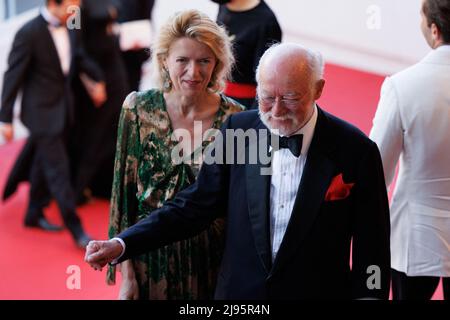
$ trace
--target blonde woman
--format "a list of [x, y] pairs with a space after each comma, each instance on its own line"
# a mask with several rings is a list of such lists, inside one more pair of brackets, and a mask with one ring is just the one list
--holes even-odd
[[[211, 128], [219, 128], [230, 114], [243, 110], [243, 106], [223, 95], [221, 90], [234, 61], [229, 38], [225, 31], [207, 16], [197, 10], [189, 10], [174, 15], [162, 28], [152, 50], [152, 61], [160, 88], [129, 95], [124, 104], [119, 125], [115, 171], [112, 195], [109, 234], [111, 238], [147, 216], [154, 210], [162, 206], [165, 201], [173, 198], [177, 192], [193, 183], [199, 170], [199, 164], [195, 162], [174, 163], [171, 155], [178, 142], [177, 132], [188, 131], [193, 139], [189, 141], [182, 140], [183, 150], [197, 150], [206, 146], [210, 141], [202, 141], [201, 145], [194, 145], [194, 121], [201, 121], [202, 133]], [[221, 259], [224, 222], [217, 219], [208, 230], [193, 238], [172, 244], [121, 264], [122, 281], [119, 299], [207, 299], [213, 297], [217, 275]], [[112, 285], [115, 281], [115, 268], [111, 267], [108, 273], [108, 282]]]

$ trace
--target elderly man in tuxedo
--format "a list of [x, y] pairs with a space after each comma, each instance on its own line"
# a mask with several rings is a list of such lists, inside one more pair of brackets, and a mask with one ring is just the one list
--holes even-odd
[[[325, 82], [323, 78], [323, 64], [321, 55], [296, 44], [285, 43], [270, 48], [262, 57], [257, 73], [259, 101], [259, 110], [244, 112], [231, 116], [222, 129], [223, 139], [215, 139], [224, 151], [222, 160], [211, 163], [204, 162], [197, 181], [143, 221], [108, 241], [93, 241], [88, 245], [85, 260], [98, 270], [108, 263], [117, 263], [143, 252], [193, 235], [204, 229], [218, 216], [227, 217], [227, 229], [225, 249], [215, 295], [215, 299], [334, 299], [373, 298], [384, 299], [388, 297], [390, 277], [389, 227], [389, 209], [381, 160], [377, 146], [356, 128], [319, 108], [315, 102], [321, 95]], [[227, 142], [230, 131], [259, 132], [256, 140], [249, 139], [241, 144]], [[268, 164], [261, 155], [256, 162], [249, 161], [256, 145], [272, 157]]]
[[380, 99], [370, 136], [379, 146], [383, 163], [387, 185], [392, 184], [397, 164], [400, 158], [400, 170], [391, 206], [391, 240], [393, 298], [397, 300], [427, 300], [431, 298], [442, 276], [443, 277], [445, 299], [450, 299], [450, 106], [450, 0], [425, 0], [422, 4], [422, 21], [421, 26], [425, 39], [433, 50], [421, 61], [415, 65], [386, 79], [382, 87]]
[[18, 182], [29, 179], [31, 184], [29, 204], [25, 220], [25, 226], [39, 228], [49, 231], [57, 231], [62, 228], [51, 224], [45, 219], [43, 210], [52, 197], [56, 200], [65, 224], [79, 247], [84, 248], [90, 239], [83, 229], [79, 218], [75, 210], [75, 197], [70, 181], [69, 160], [66, 148], [66, 131], [73, 122], [74, 109], [70, 85], [73, 78], [81, 69], [97, 81], [93, 91], [93, 97], [97, 104], [102, 104], [106, 98], [104, 85], [101, 81], [103, 77], [100, 69], [86, 57], [77, 39], [75, 30], [69, 30], [67, 26], [72, 19], [76, 20], [77, 8], [81, 0], [47, 0], [39, 15], [24, 25], [16, 34], [9, 57], [7, 71], [5, 71], [0, 114], [0, 131], [9, 142], [13, 137], [13, 108], [19, 90], [23, 89], [21, 119], [30, 132], [30, 138], [12, 173], [4, 193], [4, 199], [14, 192]]

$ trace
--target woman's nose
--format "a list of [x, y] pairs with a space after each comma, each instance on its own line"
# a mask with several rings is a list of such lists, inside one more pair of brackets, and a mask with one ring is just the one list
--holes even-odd
[[189, 63], [188, 68], [188, 73], [191, 77], [195, 78], [195, 76], [197, 76], [199, 69], [196, 62], [194, 61], [193, 61]]

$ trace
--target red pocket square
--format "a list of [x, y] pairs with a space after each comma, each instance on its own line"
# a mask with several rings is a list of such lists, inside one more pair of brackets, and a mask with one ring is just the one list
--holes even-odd
[[329, 201], [340, 200], [347, 198], [350, 194], [351, 189], [354, 185], [354, 183], [350, 183], [346, 184], [343, 179], [343, 174], [341, 173], [333, 178], [325, 196], [325, 201]]

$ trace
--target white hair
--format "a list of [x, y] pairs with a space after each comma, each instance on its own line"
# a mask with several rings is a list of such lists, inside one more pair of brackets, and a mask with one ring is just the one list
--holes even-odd
[[261, 66], [267, 57], [269, 57], [277, 53], [281, 48], [285, 48], [291, 51], [303, 52], [306, 56], [308, 65], [310, 69], [314, 76], [314, 80], [317, 81], [323, 79], [324, 71], [324, 61], [321, 53], [305, 47], [299, 44], [293, 43], [277, 43], [268, 48], [262, 56], [256, 70], [256, 80], [259, 85], [260, 78], [260, 72]]

